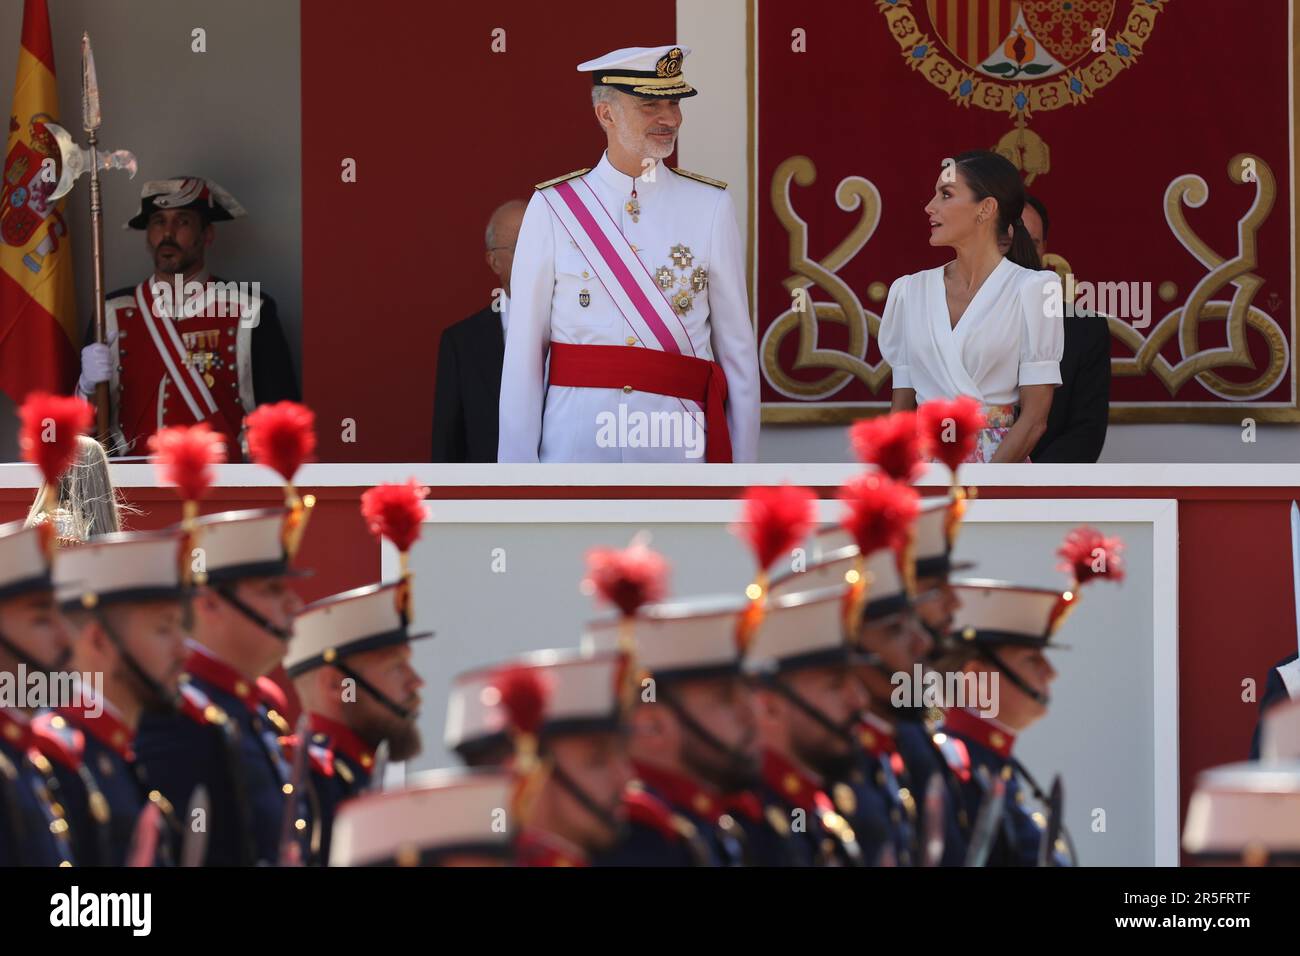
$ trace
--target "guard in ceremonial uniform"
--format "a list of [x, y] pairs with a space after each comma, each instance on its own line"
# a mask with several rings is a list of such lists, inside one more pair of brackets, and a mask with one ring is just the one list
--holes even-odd
[[[411, 592], [409, 579], [396, 583], [371, 585], [325, 598], [305, 607], [294, 621], [294, 635], [284, 662], [308, 719], [309, 800], [316, 825], [311, 848], [311, 861], [322, 864], [329, 859], [331, 831], [338, 805], [383, 782], [371, 780], [376, 768], [376, 750], [386, 741], [390, 760], [403, 761], [418, 755], [422, 747], [417, 722], [421, 700], [419, 690], [425, 684], [411, 665], [411, 641], [433, 635], [429, 632], [409, 633]], [[355, 692], [344, 690], [348, 680]]]
[[282, 691], [266, 676], [286, 656], [293, 617], [303, 604], [290, 585], [292, 563], [307, 516], [302, 510], [283, 507], [214, 514], [198, 519], [196, 542], [205, 566], [205, 579], [194, 595], [194, 636], [183, 679], [181, 713], [173, 717], [149, 716], [143, 719], [135, 748], [151, 782], [177, 807], [188, 807], [197, 785], [204, 784], [210, 804], [207, 814], [207, 865], [249, 865], [306, 859], [311, 835], [306, 802], [301, 791], [286, 794], [293, 770], [279, 737], [290, 734]]
[[[1004, 788], [1004, 805], [999, 830], [986, 858], [988, 865], [1037, 866], [1048, 822], [1045, 810], [1031, 810], [1030, 799], [1045, 803], [1048, 796], [1013, 754], [1016, 738], [1048, 712], [1050, 686], [1057, 672], [1045, 655], [1059, 626], [1077, 596], [1071, 591], [1024, 587], [993, 581], [962, 581], [954, 586], [961, 604], [953, 637], [961, 645], [943, 660], [944, 669], [976, 675], [998, 674], [997, 717], [986, 717], [972, 707], [952, 707], [933, 736], [959, 786], [963, 808], [972, 825], [972, 841], [982, 803], [991, 795], [994, 782], [1000, 779]], [[1050, 853], [1049, 865], [1073, 865], [1073, 855], [1064, 826]]]
[[161, 428], [204, 421], [225, 437], [228, 457], [237, 462], [242, 446], [243, 418], [259, 404], [298, 399], [298, 388], [290, 354], [274, 300], [249, 283], [233, 283], [210, 275], [205, 252], [216, 236], [213, 223], [241, 218], [246, 212], [232, 196], [214, 182], [196, 176], [145, 182], [139, 212], [125, 226], [144, 232], [155, 271], [138, 285], [110, 292], [106, 300], [106, 342], [95, 343], [93, 330], [87, 335], [77, 393], [92, 398], [97, 383], [109, 382], [115, 454], [146, 455], [147, 439]]
[[[0, 707], [0, 866], [70, 866], [74, 861], [72, 834], [62, 806], [58, 782], [49, 760], [36, 748], [31, 708]], [[55, 613], [51, 579], [51, 563], [54, 546], [52, 526], [48, 524], [27, 528], [17, 522], [0, 526], [0, 671], [18, 687], [17, 675], [22, 671], [52, 673], [63, 668], [69, 650], [65, 626]]]
[[[77, 859], [81, 865], [121, 866], [127, 863], [165, 865], [175, 863], [182, 833], [178, 816], [170, 802], [152, 786], [132, 747], [143, 714], [173, 715], [179, 702], [179, 682], [186, 657], [185, 610], [188, 558], [183, 531], [170, 531], [102, 535], [60, 553], [54, 571], [57, 602], [73, 633], [71, 667], [76, 674], [103, 674], [102, 696], [94, 700], [91, 688], [81, 684], [82, 702], [74, 707], [70, 702], [36, 718], [33, 725], [41, 751], [53, 762], [73, 829]], [[150, 834], [144, 809], [151, 803], [158, 807], [155, 830]], [[137, 856], [127, 859], [134, 840]]]
[[446, 867], [509, 866], [513, 856], [513, 808], [517, 795], [517, 780], [512, 773], [495, 768], [438, 770], [417, 775], [406, 789], [366, 795], [341, 805], [335, 823], [329, 862], [330, 866], [435, 866]]
[[[502, 376], [498, 460], [504, 462], [755, 461], [759, 426], [757, 351], [746, 293], [743, 253], [733, 207], [724, 183], [665, 166], [682, 121], [679, 100], [697, 93], [681, 75], [687, 47], [625, 48], [577, 67], [592, 74], [594, 114], [607, 134], [607, 150], [594, 169], [583, 169], [539, 184], [526, 211], [516, 247], [511, 280], [511, 309]], [[674, 423], [672, 434], [662, 434], [663, 422]]]
[[[534, 763], [523, 820], [517, 820], [517, 863], [524, 866], [587, 866], [593, 855], [609, 850], [624, 833], [623, 793], [632, 776], [624, 735], [631, 674], [627, 657], [617, 653], [586, 655], [571, 651], [545, 650], [495, 666], [464, 673], [454, 680], [449, 701], [445, 739], [447, 746], [475, 766], [503, 763], [512, 757], [516, 773]], [[519, 728], [518, 700], [540, 700], [534, 728]]]
[[[870, 583], [855, 642], [867, 657], [853, 669], [866, 688], [868, 702], [853, 729], [858, 745], [854, 766], [827, 788], [840, 813], [853, 824], [868, 862], [907, 866], [917, 863], [917, 799], [896, 743], [891, 705], [891, 682], [881, 655], [905, 657], [909, 664], [927, 644], [918, 631], [894, 551], [886, 549], [871, 554], [862, 572]], [[839, 586], [857, 579], [858, 548], [853, 544], [826, 553], [805, 571], [792, 573], [774, 581], [771, 594], [777, 595], [803, 589]], [[842, 622], [831, 621], [838, 637]]]
[[599, 860], [604, 865], [659, 866], [790, 865], [809, 861], [797, 836], [791, 834], [787, 814], [772, 799], [765, 802], [755, 794], [761, 782], [761, 756], [751, 693], [743, 669], [748, 601], [730, 596], [642, 606], [633, 619], [603, 619], [590, 625], [582, 643], [587, 651], [615, 651], [630, 637], [634, 645], [640, 702], [631, 710], [629, 748], [637, 778], [627, 791], [628, 835], [616, 849]]
[[[815, 866], [865, 865], [876, 861], [865, 857], [860, 840], [872, 847], [880, 847], [888, 837], [878, 822], [859, 816], [874, 832], [859, 835], [826, 790], [850, 775], [860, 756], [853, 730], [866, 704], [866, 694], [852, 672], [856, 657], [851, 640], [850, 622], [856, 618], [852, 586], [841, 581], [838, 585], [768, 598], [764, 617], [750, 648], [748, 666], [758, 681], [757, 707], [760, 734], [764, 749], [763, 774], [766, 790], [782, 803], [790, 829], [800, 835]], [[853, 802], [841, 792], [840, 805]]]

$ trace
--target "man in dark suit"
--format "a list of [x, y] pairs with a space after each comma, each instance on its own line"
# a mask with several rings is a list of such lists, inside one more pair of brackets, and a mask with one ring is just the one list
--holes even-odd
[[526, 203], [513, 199], [499, 207], [491, 216], [486, 233], [486, 262], [501, 282], [490, 306], [446, 328], [441, 336], [436, 380], [431, 461], [436, 462], [496, 462], [498, 441], [499, 397], [514, 250]]
[[[1078, 463], [1097, 462], [1103, 448], [1108, 422], [1111, 369], [1108, 324], [1105, 316], [1075, 310], [1072, 303], [1064, 303], [1064, 349], [1060, 367], [1062, 383], [1055, 391], [1046, 429], [1030, 456], [1032, 462]], [[1041, 257], [1046, 254], [1049, 219], [1043, 202], [1027, 194], [1022, 219]]]
[[1250, 751], [1250, 760], [1260, 759], [1261, 732], [1266, 714], [1275, 705], [1292, 699], [1300, 700], [1300, 655], [1292, 654], [1279, 661], [1268, 673], [1264, 695], [1259, 702], [1259, 716], [1252, 740]]

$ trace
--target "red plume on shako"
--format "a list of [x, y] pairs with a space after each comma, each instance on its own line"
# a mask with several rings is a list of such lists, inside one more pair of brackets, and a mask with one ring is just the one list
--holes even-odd
[[77, 455], [77, 438], [94, 426], [95, 409], [82, 399], [38, 392], [30, 394], [19, 410], [20, 424], [19, 441], [22, 457], [40, 469], [44, 482], [44, 492], [40, 510], [52, 515], [58, 508], [58, 483]]
[[913, 412], [898, 412], [885, 416], [856, 422], [849, 430], [850, 444], [857, 457], [865, 464], [874, 465], [892, 479], [907, 483], [915, 481], [924, 471], [922, 456], [922, 439], [918, 431], [917, 415]]
[[970, 458], [975, 451], [979, 432], [987, 426], [981, 403], [967, 396], [960, 396], [952, 400], [937, 399], [922, 404], [916, 413], [921, 440], [922, 453], [947, 465], [951, 472], [954, 489], [958, 487], [957, 474], [959, 466]]

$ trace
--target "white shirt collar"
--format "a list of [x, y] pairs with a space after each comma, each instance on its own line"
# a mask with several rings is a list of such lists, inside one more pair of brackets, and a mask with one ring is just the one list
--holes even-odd
[[657, 161], [654, 168], [654, 180], [648, 180], [642, 175], [631, 177], [615, 168], [610, 161], [606, 150], [592, 173], [615, 190], [621, 195], [631, 193], [634, 185], [639, 196], [652, 192], [663, 183], [670, 174], [662, 160]]

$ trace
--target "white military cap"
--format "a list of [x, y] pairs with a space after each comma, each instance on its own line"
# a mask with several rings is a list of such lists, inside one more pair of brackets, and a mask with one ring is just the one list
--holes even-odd
[[496, 683], [508, 672], [520, 668], [535, 670], [547, 694], [539, 734], [545, 736], [616, 730], [622, 722], [623, 693], [627, 676], [627, 660], [621, 653], [584, 654], [578, 651], [544, 650], [494, 665], [463, 673], [454, 679], [449, 697], [444, 741], [447, 747], [471, 761], [474, 754], [490, 752], [509, 743], [508, 721]]
[[417, 774], [406, 789], [368, 795], [345, 802], [338, 810], [332, 830], [329, 866], [434, 866], [449, 856], [494, 857], [508, 862], [512, 854], [512, 834], [508, 825], [515, 788], [514, 776], [502, 770], [448, 769]]
[[52, 526], [25, 527], [22, 521], [0, 525], [0, 601], [34, 592], [51, 590], [51, 565], [54, 548]]
[[760, 672], [782, 672], [806, 668], [852, 662], [858, 658], [851, 640], [857, 635], [846, 633], [847, 612], [852, 590], [848, 585], [840, 585], [780, 596], [768, 601], [766, 611], [749, 650], [748, 663], [752, 670]]
[[1300, 761], [1300, 700], [1289, 700], [1275, 704], [1268, 709], [1263, 718], [1260, 741], [1260, 760], [1265, 761]]
[[[630, 621], [630, 632], [635, 642], [635, 664], [638, 669], [648, 671], [659, 681], [681, 678], [701, 678], [739, 673], [745, 650], [744, 617], [751, 603], [743, 597], [725, 595], [643, 606]], [[589, 653], [618, 651], [622, 633], [620, 617], [610, 617], [589, 623], [582, 640], [583, 650]]]
[[804, 570], [785, 570], [773, 576], [768, 591], [769, 599], [781, 595], [856, 582], [857, 578], [858, 550], [856, 545], [850, 544], [824, 553], [810, 562]]
[[966, 570], [973, 566], [973, 562], [954, 563], [951, 559], [951, 553], [959, 527], [958, 522], [949, 518], [955, 505], [951, 497], [922, 498], [918, 515], [913, 527], [914, 543], [915, 576], [919, 578], [942, 577], [953, 571]]
[[284, 666], [291, 678], [346, 656], [432, 636], [432, 632], [410, 633], [410, 587], [406, 581], [385, 584], [373, 584], [326, 597], [304, 607], [295, 617]]
[[690, 47], [673, 46], [623, 48], [577, 65], [578, 72], [592, 72], [594, 85], [610, 86], [634, 96], [683, 98], [696, 95], [697, 91], [686, 82], [682, 74], [684, 59], [690, 52]]
[[1210, 769], [1201, 774], [1189, 804], [1183, 836], [1183, 849], [1207, 862], [1239, 862], [1256, 865], [1300, 862], [1300, 762], [1291, 761], [1282, 763], [1238, 763]]
[[1017, 645], [1043, 648], [1048, 646], [1059, 647], [1063, 645], [1051, 643], [1051, 638], [1077, 599], [1075, 592], [1046, 588], [1026, 587], [999, 581], [976, 579], [953, 581], [953, 589], [960, 602], [954, 618], [953, 639], [957, 644], [980, 646]]
[[179, 528], [159, 531], [115, 533], [91, 537], [83, 544], [62, 550], [55, 565], [53, 575], [56, 602], [64, 609], [79, 607], [89, 608], [124, 602], [180, 599], [187, 589], [185, 572], [191, 561], [188, 535]]
[[306, 573], [289, 567], [293, 557], [289, 542], [292, 537], [288, 524], [295, 513], [286, 507], [223, 512], [201, 516], [197, 523], [196, 545], [202, 550], [207, 584], [219, 584], [255, 577], [298, 576]]
[[[858, 580], [858, 550], [855, 544], [828, 553], [802, 572], [791, 571], [774, 578], [769, 593], [770, 597], [823, 588], [856, 584]], [[878, 620], [906, 609], [910, 603], [903, 579], [899, 572], [896, 554], [891, 548], [875, 551], [866, 561], [867, 600], [861, 614], [868, 620]]]
[[821, 526], [813, 534], [811, 542], [811, 555], [814, 560], [821, 560], [850, 547], [856, 550], [857, 546], [856, 541], [852, 534], [838, 523]]

